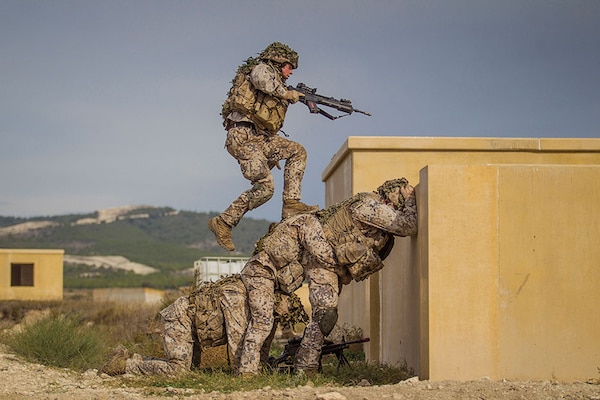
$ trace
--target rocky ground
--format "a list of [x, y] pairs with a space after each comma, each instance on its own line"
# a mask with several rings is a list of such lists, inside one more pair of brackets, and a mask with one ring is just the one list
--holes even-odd
[[362, 383], [366, 386], [344, 387], [316, 387], [309, 385], [281, 390], [277, 390], [267, 387], [249, 392], [221, 393], [204, 393], [202, 389], [177, 389], [173, 388], [157, 389], [134, 388], [131, 384], [135, 377], [122, 377], [114, 378], [104, 375], [100, 377], [94, 369], [81, 374], [68, 370], [46, 367], [38, 364], [28, 363], [11, 353], [4, 347], [0, 347], [0, 399], [96, 400], [121, 399], [149, 399], [232, 400], [265, 399], [333, 400], [418, 399], [443, 400], [450, 399], [523, 399], [531, 400], [564, 399], [600, 400], [600, 386], [598, 381], [591, 382], [563, 383], [547, 381], [538, 382], [526, 381], [500, 381], [482, 380], [470, 382], [442, 381], [444, 382], [419, 381], [415, 378], [394, 385], [368, 386], [367, 382]]

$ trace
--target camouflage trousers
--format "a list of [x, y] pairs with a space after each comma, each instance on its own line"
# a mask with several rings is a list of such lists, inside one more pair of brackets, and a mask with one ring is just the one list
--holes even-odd
[[301, 200], [301, 190], [307, 156], [305, 148], [300, 144], [277, 135], [268, 136], [256, 132], [255, 128], [247, 127], [233, 127], [228, 130], [225, 146], [228, 152], [237, 160], [244, 177], [252, 183], [252, 188], [243, 192], [221, 215], [224, 221], [231, 226], [236, 226], [247, 211], [254, 209], [270, 200], [274, 193], [274, 180], [271, 170], [281, 160], [286, 160], [283, 175], [284, 184], [282, 200]]
[[167, 375], [172, 375], [189, 370], [191, 366], [193, 353], [193, 324], [187, 313], [189, 302], [186, 296], [180, 298], [160, 312], [161, 322], [161, 333], [166, 359], [160, 359], [140, 356], [140, 354], [135, 354], [126, 361], [126, 373], [146, 375], [162, 374]]
[[[161, 320], [161, 333], [165, 355], [165, 359], [146, 357], [136, 354], [126, 361], [126, 373], [134, 374], [151, 375], [157, 374], [172, 375], [189, 370], [195, 355], [200, 356], [201, 349], [200, 344], [205, 338], [199, 337], [198, 331], [194, 332], [194, 324], [188, 313], [189, 307], [189, 300], [188, 296], [183, 296], [160, 312]], [[222, 287], [222, 292], [219, 298], [220, 310], [223, 314], [225, 328], [224, 337], [215, 342], [222, 343], [226, 340], [233, 359], [234, 368], [237, 369], [240, 363], [241, 345], [244, 336], [248, 321], [246, 305], [246, 295], [243, 285], [238, 286], [234, 283]], [[193, 354], [195, 348], [198, 354]]]
[[[261, 361], [261, 350], [266, 341], [269, 342], [272, 336], [275, 326], [274, 322], [275, 282], [272, 272], [267, 268], [258, 264], [253, 264], [254, 269], [264, 269], [264, 273], [252, 274], [245, 274], [243, 269], [241, 276], [247, 291], [250, 318], [243, 342], [240, 360], [239, 373], [245, 373], [258, 374]], [[244, 269], [247, 272], [253, 268]], [[267, 277], [270, 273], [271, 277]]]
[[315, 320], [315, 316], [321, 311], [328, 308], [337, 308], [340, 290], [339, 279], [335, 273], [326, 269], [317, 267], [306, 267], [305, 272], [309, 287], [309, 299], [312, 309], [312, 317], [310, 322], [305, 329], [302, 341], [294, 362], [294, 370], [317, 370], [319, 366], [319, 362], [321, 354], [321, 350], [325, 337], [318, 324]]

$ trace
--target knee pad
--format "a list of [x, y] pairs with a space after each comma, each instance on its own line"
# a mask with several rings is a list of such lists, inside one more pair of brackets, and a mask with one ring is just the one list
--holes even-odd
[[315, 313], [315, 320], [324, 336], [328, 336], [331, 332], [335, 326], [337, 322], [338, 316], [337, 308], [330, 307], [323, 309], [317, 310]]

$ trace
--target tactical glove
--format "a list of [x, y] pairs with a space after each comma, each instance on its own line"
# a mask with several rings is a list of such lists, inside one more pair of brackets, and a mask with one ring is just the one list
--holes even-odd
[[303, 95], [305, 94], [295, 90], [290, 90], [286, 91], [283, 97], [285, 99], [291, 102], [291, 103], [295, 103], [299, 101], [300, 97], [301, 97], [305, 96]]

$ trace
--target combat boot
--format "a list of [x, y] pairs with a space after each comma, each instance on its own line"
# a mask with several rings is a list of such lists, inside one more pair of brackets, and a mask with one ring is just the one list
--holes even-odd
[[223, 248], [229, 251], [235, 250], [235, 247], [232, 241], [232, 228], [219, 216], [212, 218], [208, 221], [208, 226], [215, 236], [218, 244]]
[[319, 210], [319, 206], [315, 205], [313, 206], [307, 205], [298, 200], [291, 199], [289, 200], [284, 200], [283, 204], [282, 213], [282, 220], [294, 215], [307, 213], [311, 213], [315, 212]]
[[104, 373], [108, 375], [113, 376], [125, 374], [126, 370], [126, 361], [133, 355], [122, 345], [118, 345], [113, 351], [110, 356], [109, 360], [100, 368], [99, 372]]

